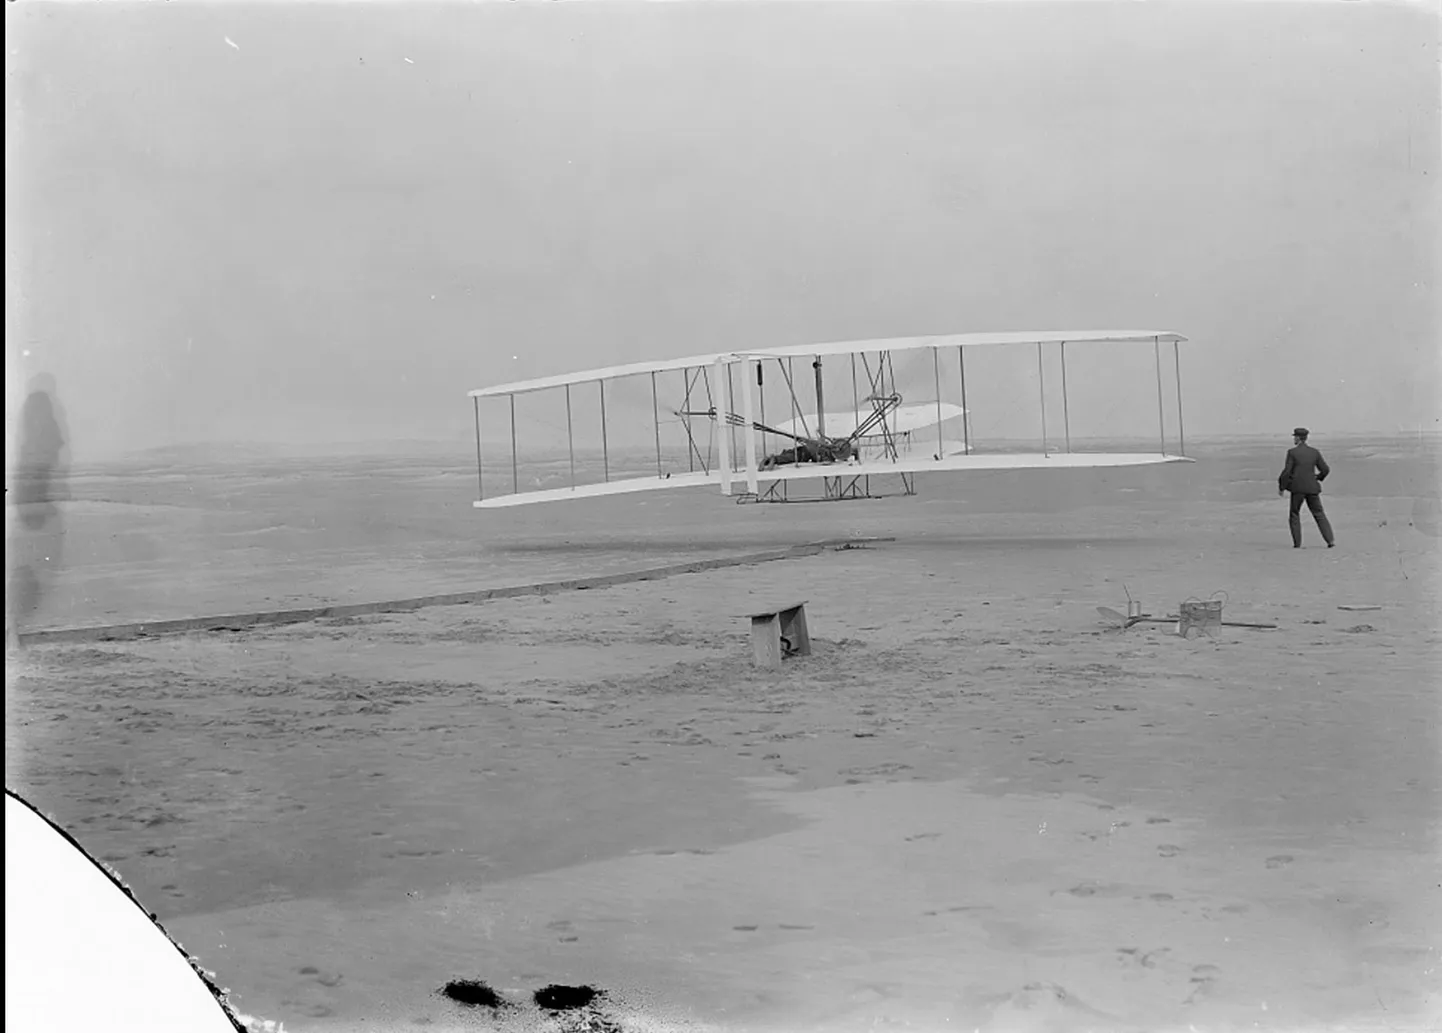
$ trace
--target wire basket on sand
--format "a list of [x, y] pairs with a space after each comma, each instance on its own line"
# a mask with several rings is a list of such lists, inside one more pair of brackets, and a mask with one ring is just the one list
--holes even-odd
[[1213, 599], [1211, 600], [1187, 600], [1179, 604], [1179, 618], [1176, 633], [1185, 639], [1193, 629], [1210, 636], [1222, 623], [1223, 600]]

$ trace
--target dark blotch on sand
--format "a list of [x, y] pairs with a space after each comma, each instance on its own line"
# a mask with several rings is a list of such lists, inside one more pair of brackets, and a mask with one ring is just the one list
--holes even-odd
[[502, 1008], [507, 1002], [485, 983], [473, 980], [455, 980], [447, 983], [440, 991], [442, 995], [456, 1002], [470, 1006], [484, 1006], [492, 1008]]
[[601, 992], [590, 986], [569, 986], [552, 984], [536, 991], [534, 997], [535, 1004], [544, 1009], [554, 1011], [563, 1011], [581, 1008], [591, 1004], [601, 996]]

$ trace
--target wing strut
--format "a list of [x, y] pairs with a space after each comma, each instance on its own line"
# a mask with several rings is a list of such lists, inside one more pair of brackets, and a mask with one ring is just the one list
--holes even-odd
[[[765, 427], [766, 423], [765, 406], [764, 376], [763, 371], [764, 361], [759, 359], [756, 363], [756, 379], [759, 403], [759, 422]], [[769, 455], [769, 444], [767, 440], [767, 429], [761, 429], [761, 446], [763, 455]]]
[[1180, 454], [1184, 456], [1185, 452], [1184, 426], [1182, 408], [1182, 395], [1179, 353], [1179, 343], [1173, 340], [1174, 352], [1174, 367], [1175, 371], [1179, 429]]
[[1158, 395], [1159, 431], [1161, 442], [1161, 455], [1166, 456], [1165, 441], [1165, 431], [1161, 373], [1160, 362], [1160, 340], [1158, 336], [1154, 341], [1154, 352]]
[[[694, 461], [699, 460], [705, 473], [709, 473], [709, 465], [712, 443], [714, 439], [716, 410], [710, 387], [708, 371], [705, 367], [698, 367], [695, 376], [690, 375], [689, 366], [683, 374], [685, 386], [685, 409], [675, 412], [682, 420], [689, 444], [688, 463], [690, 470], [694, 473]], [[702, 456], [693, 434], [690, 421], [692, 416], [707, 416], [712, 422], [708, 426], [708, 447], [706, 455]], [[692, 394], [698, 381], [703, 382], [706, 389], [708, 408], [704, 410], [694, 410], [690, 408]]]
[[[683, 398], [683, 409], [675, 413], [681, 418], [683, 427], [688, 439], [688, 472], [694, 472], [696, 460], [701, 458], [691, 427], [691, 396], [696, 383], [700, 378], [700, 372], [693, 378], [690, 367], [686, 367], [682, 370], [684, 391]], [[704, 470], [706, 461], [702, 460]]]
[[872, 397], [874, 410], [852, 435], [852, 440], [858, 440], [861, 436], [879, 423], [885, 428], [885, 416], [900, 405], [901, 398], [898, 394], [885, 398]]
[[512, 453], [513, 479], [513, 491], [519, 494], [518, 478], [517, 440], [515, 414], [515, 394], [509, 394], [510, 408], [510, 418]]
[[604, 379], [598, 379], [598, 384], [600, 400], [601, 430], [603, 450], [603, 474], [605, 482], [609, 482], [609, 464], [604, 383]]
[[942, 401], [939, 365], [939, 349], [933, 348], [933, 359], [935, 379], [937, 415], [938, 441], [938, 449], [937, 458], [942, 459], [945, 451], [942, 427]]
[[753, 386], [751, 382], [751, 368], [752, 360], [746, 359], [742, 365], [743, 413], [746, 424], [744, 437], [747, 486], [748, 493], [753, 496], [758, 493], [755, 424], [753, 418]]
[[853, 412], [860, 414], [859, 395], [857, 383], [856, 360], [856, 354], [852, 353], [850, 357], [851, 376], [853, 387]]
[[792, 360], [788, 356], [787, 363], [783, 363], [778, 359], [778, 365], [786, 382], [791, 399], [793, 416], [795, 420], [799, 423], [806, 438], [812, 438], [813, 436], [806, 422], [805, 416], [801, 411], [795, 390], [792, 374], [793, 370], [789, 366]]
[[658, 477], [662, 477], [662, 469], [661, 448], [659, 428], [659, 414], [656, 381], [656, 374], [653, 370], [650, 375], [653, 397], [653, 422], [655, 434], [656, 456]]
[[481, 434], [479, 415], [479, 397], [473, 397], [476, 435], [477, 471], [478, 481], [478, 500], [484, 500], [482, 461]]
[[570, 475], [572, 488], [576, 488], [573, 431], [573, 426], [570, 385], [568, 383], [565, 387], [565, 394], [567, 415], [568, 451], [570, 466]]
[[[894, 460], [898, 458], [894, 438], [885, 420], [885, 410], [877, 407], [864, 423], [858, 427], [855, 437], [859, 441], [861, 436], [879, 423], [880, 427], [884, 453]], [[863, 368], [871, 387], [871, 393], [868, 397], [875, 407], [878, 402], [887, 397], [885, 390], [885, 370], [886, 352], [879, 352], [877, 372], [873, 375], [865, 353], [861, 353]]]
[[[718, 437], [720, 456], [719, 469], [721, 490], [723, 495], [730, 496], [732, 475], [731, 460], [731, 454], [729, 446], [729, 436], [733, 431], [728, 427], [721, 428]], [[718, 357], [715, 361], [715, 365], [718, 376], [717, 391], [721, 391], [723, 386], [721, 378], [725, 363], [723, 358]]]
[[1043, 354], [1043, 344], [1038, 340], [1037, 345], [1037, 352], [1040, 392], [1041, 423], [1043, 454], [1049, 456], [1049, 449], [1047, 437], [1045, 406], [1045, 388]]
[[825, 414], [822, 359], [820, 355], [816, 355], [813, 363], [817, 412], [817, 437], [822, 439], [826, 438], [825, 425]]
[[1061, 341], [1060, 347], [1064, 424], [1066, 452], [1070, 453], [1069, 422], [1069, 408], [1067, 390], [1067, 384], [1065, 350], [1065, 341]]
[[967, 403], [967, 397], [964, 358], [964, 347], [958, 345], [960, 383], [963, 414], [963, 430], [964, 452], [968, 456], [971, 452], [969, 438], [970, 413]]
[[695, 464], [695, 444], [690, 428], [690, 417], [684, 414], [690, 409], [690, 396], [691, 386], [690, 367], [682, 367], [683, 385], [683, 409], [674, 411], [681, 422], [688, 439], [688, 472], [694, 472]]
[[[734, 412], [736, 395], [732, 368], [731, 364], [726, 364], [726, 398], [728, 402], [728, 411]], [[730, 455], [734, 457], [738, 451], [734, 428], [728, 432], [730, 436], [729, 444], [730, 448]]]

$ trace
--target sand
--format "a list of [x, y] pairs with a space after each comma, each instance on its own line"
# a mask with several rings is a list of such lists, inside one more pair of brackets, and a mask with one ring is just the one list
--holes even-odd
[[[610, 991], [602, 1009], [629, 1028], [760, 1030], [966, 1029], [1017, 1030], [1427, 1029], [1442, 1026], [1438, 828], [1439, 543], [1411, 498], [1329, 496], [1342, 548], [1291, 550], [1274, 499], [1191, 504], [1173, 499], [1104, 499], [1056, 513], [970, 513], [933, 498], [860, 504], [844, 517], [805, 515], [788, 533], [813, 535], [827, 519], [866, 533], [896, 530], [896, 543], [589, 591], [253, 631], [35, 648], [7, 668], [7, 783], [46, 809], [123, 874], [174, 935], [230, 988], [238, 1010], [304, 1031], [518, 1028], [540, 1021], [533, 1006], [500, 1017], [448, 1002], [434, 992], [450, 979], [482, 979], [516, 1002], [548, 983], [589, 983]], [[805, 597], [816, 652], [769, 673], [751, 668], [742, 613], [758, 602]], [[1180, 599], [1226, 590], [1227, 618], [1278, 624], [1183, 641], [1158, 624], [1108, 630], [1094, 607], [1126, 608], [1122, 584], [1153, 613], [1173, 612]]]

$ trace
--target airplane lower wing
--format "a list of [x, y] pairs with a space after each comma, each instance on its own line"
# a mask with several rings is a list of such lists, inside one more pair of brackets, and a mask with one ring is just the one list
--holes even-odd
[[650, 476], [598, 483], [501, 495], [473, 502], [473, 508], [501, 508], [572, 499], [593, 498], [649, 491], [682, 489], [721, 484], [721, 476], [719, 470], [707, 473], [699, 472], [678, 473], [668, 477]]
[[[807, 463], [757, 470], [757, 482], [793, 481], [925, 473], [959, 473], [984, 471], [1033, 469], [1042, 470], [1084, 469], [1194, 462], [1188, 457], [1155, 453], [1054, 453], [951, 454], [939, 459], [921, 456], [833, 464]], [[676, 490], [722, 484], [721, 471], [677, 473], [667, 477], [648, 476], [572, 487], [508, 494], [473, 502], [473, 508], [501, 508], [570, 499], [592, 498], [656, 490]], [[736, 471], [729, 477], [733, 495], [747, 491], [746, 471]]]

